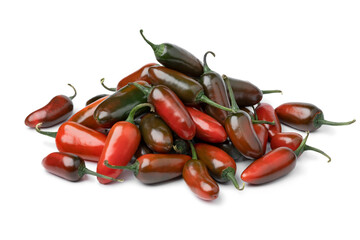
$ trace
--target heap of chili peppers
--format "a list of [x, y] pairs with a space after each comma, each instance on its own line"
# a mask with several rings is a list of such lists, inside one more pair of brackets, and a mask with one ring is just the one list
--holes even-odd
[[[222, 75], [209, 68], [206, 59], [208, 54], [215, 56], [210, 50], [203, 55], [203, 63], [187, 50], [170, 43], [157, 44], [151, 43], [140, 29], [140, 34], [153, 51], [159, 64], [149, 62], [119, 81], [116, 88], [106, 87], [102, 78], [101, 83], [106, 89], [115, 92], [111, 94], [100, 94], [89, 99], [85, 107], [71, 116], [73, 108], [72, 100], [76, 95], [76, 89], [74, 96], [57, 95], [46, 105], [26, 117], [25, 124], [42, 134], [55, 138], [56, 146], [59, 152], [50, 153], [42, 161], [44, 168], [51, 173], [70, 181], [79, 181], [84, 174], [96, 175], [100, 184], [123, 181], [120, 177], [123, 170], [133, 171], [136, 178], [145, 184], [153, 184], [181, 178], [195, 195], [204, 200], [215, 200], [219, 195], [219, 184], [230, 182], [239, 190], [244, 190], [245, 183], [252, 184], [263, 184], [284, 176], [293, 170], [300, 155], [308, 149], [325, 155], [331, 161], [330, 156], [320, 149], [307, 145], [309, 134], [324, 125], [351, 125], [355, 120], [344, 122], [333, 122], [324, 119], [324, 113], [315, 105], [303, 102], [285, 103], [275, 108], [269, 104], [261, 101], [264, 94], [282, 92], [278, 90], [261, 90], [252, 83]], [[243, 172], [237, 172], [236, 161], [247, 160], [252, 162]], [[306, 133], [306, 138], [296, 132], [282, 132], [281, 123]], [[85, 161], [97, 162], [97, 170], [93, 171], [85, 167]], [[62, 123], [57, 132], [44, 131], [42, 128], [50, 127]]]

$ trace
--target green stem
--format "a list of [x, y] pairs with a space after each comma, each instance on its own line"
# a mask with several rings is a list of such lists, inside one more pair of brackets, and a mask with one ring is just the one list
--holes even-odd
[[200, 92], [196, 98], [196, 101], [200, 101], [212, 106], [226, 111], [235, 113], [236, 111], [233, 109], [228, 108], [223, 106], [219, 104], [218, 104], [207, 97], [204, 92]]
[[226, 75], [222, 75], [222, 77], [225, 82], [228, 89], [231, 102], [231, 104], [233, 112], [235, 112], [239, 111], [239, 107], [237, 103], [236, 102], [236, 101], [233, 90], [232, 91], [232, 87], [230, 81]]
[[215, 53], [214, 53], [211, 51], [207, 51], [204, 56], [203, 61], [204, 62], [203, 69], [203, 74], [205, 74], [212, 71], [208, 66], [206, 59], [207, 55], [208, 53], [209, 55], [209, 53], [213, 55], [213, 57], [215, 57]]
[[241, 188], [240, 187], [235, 177], [235, 169], [231, 167], [227, 167], [227, 168], [223, 170], [222, 174], [222, 178], [229, 180], [232, 182], [236, 189], [241, 190], [243, 190], [245, 185], [244, 182]]
[[123, 182], [125, 180], [121, 179], [117, 179], [103, 175], [93, 171], [85, 167], [85, 165], [82, 165], [80, 166], [78, 171], [80, 176], [82, 176], [86, 174], [92, 175], [95, 176], [106, 179], [119, 182]]
[[331, 162], [331, 157], [321, 150], [317, 148], [307, 145], [305, 145], [303, 151], [310, 150], [317, 152], [323, 155], [328, 158], [328, 162]]
[[77, 92], [74, 86], [70, 84], [68, 84], [74, 91], [74, 95], [69, 97], [71, 100], [75, 98], [77, 94]]
[[141, 103], [143, 104], [139, 104], [132, 109], [129, 114], [126, 120], [125, 121], [129, 122], [134, 124], [134, 118], [137, 111], [142, 108], [146, 107], [150, 107], [152, 112], [154, 111], [154, 106], [152, 104], [148, 103]]
[[116, 90], [116, 88], [110, 88], [108, 87], [104, 84], [105, 78], [102, 78], [100, 81], [102, 86], [106, 89], [110, 91], [111, 91], [115, 92]]
[[143, 94], [147, 97], [149, 94], [151, 90], [151, 88], [146, 87], [140, 84], [135, 82], [130, 82], [132, 83], [128, 83], [128, 85], [133, 85], [143, 92]]
[[262, 90], [263, 95], [264, 94], [279, 93], [283, 94], [281, 90]]
[[187, 154], [189, 149], [188, 145], [185, 140], [180, 139], [176, 139], [174, 142], [173, 148], [176, 153], [183, 154]]
[[254, 116], [254, 120], [258, 120], [258, 118], [255, 107], [252, 105], [251, 107], [253, 111]]
[[125, 166], [120, 166], [112, 165], [108, 163], [108, 160], [105, 160], [104, 163], [104, 165], [110, 168], [115, 169], [121, 169], [133, 171], [135, 176], [138, 174], [139, 168], [139, 162], [137, 161], [131, 165]]
[[41, 124], [43, 123], [38, 123], [35, 127], [36, 131], [41, 134], [51, 137], [56, 138], [57, 132], [52, 132], [44, 131], [40, 130]]
[[260, 120], [252, 120], [252, 123], [255, 124], [264, 124], [275, 125], [275, 121], [269, 122], [270, 121]]
[[307, 134], [305, 138], [304, 138], [299, 146], [294, 152], [296, 155], [297, 156], [298, 156], [303, 152], [306, 145], [306, 141], [307, 141], [309, 135], [309, 131], [307, 131], [306, 134]]
[[192, 157], [193, 160], [197, 160], [198, 159], [196, 151], [194, 146], [192, 142], [188, 140], [189, 145], [190, 145]]
[[317, 122], [324, 125], [340, 126], [343, 125], [349, 125], [355, 122], [357, 120], [355, 119], [351, 120], [353, 121], [343, 122], [335, 122], [322, 119], [318, 119]]
[[140, 33], [143, 38], [151, 47], [154, 51], [158, 51], [157, 50], [159, 47], [159, 45], [154, 44], [147, 39], [143, 34], [143, 28], [142, 30], [141, 28]]

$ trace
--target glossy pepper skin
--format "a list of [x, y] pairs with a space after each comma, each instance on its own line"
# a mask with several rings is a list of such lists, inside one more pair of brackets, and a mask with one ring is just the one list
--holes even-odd
[[203, 67], [199, 59], [186, 50], [178, 46], [169, 43], [165, 43], [158, 45], [152, 43], [145, 38], [143, 34], [143, 30], [140, 30], [140, 33], [145, 41], [151, 46], [153, 50], [157, 60], [164, 66], [178, 71], [190, 76], [199, 77], [203, 72]]
[[75, 182], [80, 180], [85, 174], [88, 174], [106, 178], [112, 181], [123, 181], [121, 180], [111, 179], [106, 176], [102, 176], [86, 168], [84, 160], [78, 156], [74, 154], [61, 152], [53, 152], [44, 158], [42, 162], [43, 167], [49, 172], [67, 180]]
[[321, 109], [314, 105], [309, 103], [297, 102], [289, 102], [291, 103], [286, 103], [279, 106], [275, 109], [275, 111], [281, 123], [282, 123], [296, 129], [303, 131], [309, 131], [311, 132], [316, 130], [321, 127], [322, 124], [329, 125], [348, 125], [354, 123], [355, 119], [351, 121], [347, 122], [334, 122], [328, 121], [324, 119], [324, 115]]
[[216, 181], [224, 183], [225, 182], [232, 181], [235, 187], [240, 190], [239, 185], [235, 177], [236, 168], [236, 164], [233, 158], [224, 151], [214, 146], [208, 144], [202, 143], [198, 143], [194, 145], [195, 147], [198, 158], [201, 159], [200, 161], [204, 162], [208, 169], [211, 175]]
[[[207, 54], [211, 54], [215, 57], [215, 53], [209, 51], [204, 54], [204, 72], [201, 76], [199, 80], [204, 89], [205, 94], [208, 98], [221, 105], [230, 108], [230, 103], [228, 93], [221, 75], [213, 71], [208, 67], [206, 59]], [[205, 109], [206, 113], [213, 117], [223, 125], [228, 114], [228, 112], [218, 108], [206, 104]]]
[[271, 151], [262, 157], [258, 159], [253, 162], [245, 169], [241, 175], [241, 179], [246, 182], [252, 184], [262, 184], [267, 183], [284, 176], [290, 172], [295, 168], [297, 158], [302, 150], [306, 142], [308, 135], [308, 133], [306, 137], [302, 142], [298, 148], [294, 151], [289, 148], [285, 147], [281, 147]]
[[255, 109], [257, 117], [260, 120], [264, 120], [272, 122], [273, 120], [275, 123], [275, 125], [264, 124], [264, 125], [268, 130], [269, 136], [269, 140], [276, 134], [282, 131], [281, 126], [281, 125], [277, 115], [275, 112], [274, 108], [269, 104], [267, 103], [260, 103]]
[[[109, 128], [117, 122], [122, 121], [126, 119], [130, 111], [137, 105], [146, 102], [146, 97], [143, 92], [136, 87], [132, 85], [128, 85], [122, 88], [110, 96], [108, 98], [98, 105], [94, 112], [94, 117], [100, 126], [105, 128]], [[142, 85], [149, 86], [147, 82], [141, 81], [136, 82]]]
[[[105, 175], [113, 178], [117, 178], [123, 170], [121, 169], [112, 169], [108, 167], [103, 163], [107, 160], [109, 164], [113, 165], [122, 166], [126, 166], [130, 161], [132, 157], [137, 150], [141, 140], [141, 135], [140, 131], [133, 121], [135, 113], [141, 108], [147, 106], [152, 106], [149, 104], [146, 103], [138, 105], [132, 109], [126, 121], [120, 121], [114, 124], [109, 133], [106, 139], [105, 145], [97, 165], [97, 173]], [[112, 182], [103, 178], [98, 178], [98, 181], [103, 184]]]
[[86, 106], [87, 106], [96, 101], [102, 98], [109, 96], [108, 94], [101, 94], [97, 95], [91, 98], [86, 102]]
[[141, 141], [138, 147], [138, 148], [134, 154], [130, 162], [132, 165], [136, 160], [136, 159], [144, 155], [153, 153], [153, 151], [149, 148], [147, 146], [143, 141]]
[[219, 193], [219, 186], [210, 175], [204, 162], [197, 159], [196, 151], [194, 147], [191, 142], [190, 144], [192, 151], [192, 159], [187, 161], [183, 169], [183, 178], [188, 186], [195, 195], [201, 199], [208, 201], [214, 200], [218, 197]]
[[154, 63], [150, 63], [145, 65], [136, 71], [127, 76], [118, 82], [116, 89], [117, 91], [126, 86], [128, 83], [138, 81], [145, 81], [149, 83], [150, 85], [150, 80], [148, 76], [148, 71], [150, 67], [156, 66], [159, 64]]
[[141, 134], [143, 140], [150, 149], [156, 152], [161, 153], [167, 153], [171, 151], [173, 146], [173, 137], [171, 129], [167, 125], [159, 116], [153, 113], [148, 113], [142, 118], [139, 126]]
[[70, 121], [76, 122], [80, 124], [100, 132], [105, 133], [106, 129], [100, 126], [93, 116], [96, 108], [97, 108], [99, 104], [103, 102], [108, 97], [106, 96], [103, 97], [88, 105], [73, 115], [69, 120]]
[[210, 116], [192, 107], [186, 107], [186, 109], [190, 115], [196, 126], [196, 137], [204, 141], [212, 143], [220, 143], [225, 141], [227, 137], [227, 136], [226, 132], [224, 128], [220, 123]]
[[136, 160], [134, 164], [128, 166], [120, 167], [115, 166], [106, 164], [109, 167], [125, 169], [133, 171], [136, 178], [145, 184], [153, 184], [162, 182], [170, 180], [178, 177], [182, 175], [183, 168], [186, 162], [192, 158], [188, 155], [178, 154], [147, 154], [140, 157]]
[[253, 127], [256, 134], [258, 138], [259, 139], [262, 146], [262, 154], [263, 156], [266, 152], [267, 148], [267, 144], [269, 135], [268, 130], [264, 125], [260, 124], [253, 124]]
[[75, 93], [73, 96], [69, 97], [62, 95], [58, 95], [51, 99], [50, 102], [43, 107], [33, 112], [26, 117], [25, 123], [28, 127], [35, 128], [38, 123], [42, 123], [42, 128], [52, 127], [66, 120], [72, 113], [73, 109], [73, 105], [72, 100], [76, 95], [76, 90], [71, 84], [67, 84], [74, 89]]
[[35, 129], [40, 133], [48, 136], [55, 137], [55, 140], [57, 148], [60, 152], [65, 152], [74, 154], [80, 157], [85, 160], [93, 161], [97, 162], [99, 159], [104, 147], [106, 139], [106, 135], [89, 128], [77, 123], [71, 121], [67, 121], [60, 126], [57, 132], [44, 132], [39, 129], [39, 124]]

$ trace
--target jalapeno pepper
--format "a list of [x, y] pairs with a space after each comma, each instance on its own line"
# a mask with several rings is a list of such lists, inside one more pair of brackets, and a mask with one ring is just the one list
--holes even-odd
[[219, 187], [217, 183], [211, 177], [204, 162], [199, 160], [198, 160], [197, 156], [196, 151], [192, 143], [189, 141], [192, 153], [192, 159], [187, 161], [183, 169], [183, 177], [186, 183], [193, 193], [198, 197], [204, 200], [208, 201], [213, 200], [217, 198], [219, 193]]
[[[287, 147], [293, 150], [294, 151], [299, 147], [303, 139], [303, 138], [300, 134], [293, 132], [281, 132], [283, 133], [278, 133], [272, 137], [270, 144], [272, 150], [276, 149], [280, 147]], [[305, 144], [300, 153], [299, 151], [299, 156], [303, 151], [310, 150], [317, 152], [323, 155], [328, 158], [328, 162], [332, 161], [331, 160], [331, 157], [321, 150], [317, 148]]]
[[73, 105], [72, 100], [77, 94], [76, 90], [71, 84], [67, 84], [73, 88], [74, 92], [75, 92], [73, 96], [69, 97], [62, 95], [58, 95], [51, 99], [49, 103], [43, 107], [33, 112], [26, 117], [25, 123], [28, 127], [35, 128], [38, 123], [42, 123], [41, 127], [45, 128], [53, 126], [66, 120], [72, 113], [73, 109]]
[[178, 154], [147, 154], [140, 157], [136, 160], [134, 164], [127, 166], [116, 166], [109, 164], [106, 160], [105, 165], [108, 167], [114, 169], [122, 169], [129, 170], [133, 171], [136, 178], [145, 184], [152, 184], [167, 181], [178, 177], [182, 175], [183, 168], [186, 162], [192, 158], [188, 155]]
[[167, 43], [159, 44], [161, 45], [154, 44], [145, 38], [143, 34], [143, 30], [140, 30], [140, 33], [144, 40], [150, 45], [154, 52], [156, 59], [162, 64], [167, 67], [178, 71], [190, 76], [199, 77], [203, 72], [203, 67], [200, 61], [196, 57], [186, 50], [180, 47], [173, 44]]
[[109, 96], [108, 94], [101, 94], [97, 95], [91, 98], [86, 102], [86, 106], [87, 106], [96, 101], [102, 98]]
[[353, 123], [357, 120], [354, 120], [346, 122], [335, 122], [329, 121], [324, 119], [324, 115], [321, 109], [314, 105], [309, 103], [297, 102], [289, 102], [291, 103], [286, 103], [279, 106], [275, 110], [276, 114], [280, 120], [280, 122], [293, 128], [303, 131], [309, 131], [311, 132], [316, 130], [323, 125], [333, 125], [331, 126], [348, 125]]
[[[110, 96], [96, 107], [94, 114], [94, 117], [101, 127], [109, 128], [117, 122], [122, 121], [126, 119], [130, 111], [137, 105], [146, 102], [146, 97], [143, 92], [136, 87], [131, 85], [126, 85], [128, 86], [122, 88]], [[148, 86], [150, 85], [147, 82], [143, 81], [138, 81], [138, 84]]]
[[[204, 89], [205, 95], [211, 100], [222, 106], [230, 108], [230, 103], [229, 98], [225, 84], [221, 76], [217, 73], [213, 71], [208, 67], [206, 59], [207, 54], [211, 54], [215, 57], [215, 53], [209, 51], [204, 54], [204, 72], [201, 76], [199, 80]], [[226, 118], [228, 114], [228, 112], [213, 106], [207, 105], [205, 107], [205, 112], [214, 118], [222, 124], [224, 124]]]
[[295, 167], [297, 158], [302, 150], [306, 142], [308, 135], [308, 133], [306, 137], [302, 142], [298, 148], [298, 149], [294, 151], [287, 147], [281, 147], [271, 151], [262, 157], [258, 159], [253, 162], [245, 169], [241, 175], [242, 180], [251, 184], [263, 184], [269, 182], [279, 178], [287, 174], [292, 171]]
[[74, 154], [61, 152], [53, 152], [44, 158], [42, 162], [43, 167], [49, 172], [55, 175], [70, 181], [78, 181], [86, 174], [88, 174], [96, 176], [107, 179], [111, 181], [115, 181], [122, 182], [122, 179], [114, 179], [107, 176], [101, 175], [86, 168], [84, 160], [78, 156]]
[[200, 161], [204, 162], [208, 169], [211, 175], [216, 181], [224, 183], [225, 182], [231, 181], [235, 187], [239, 190], [243, 190], [244, 184], [241, 189], [235, 177], [236, 169], [236, 164], [233, 158], [226, 153], [226, 152], [221, 149], [211, 145], [203, 143], [198, 143], [193, 146], [195, 146], [196, 153]]
[[[151, 104], [144, 103], [138, 105], [132, 109], [126, 121], [120, 121], [114, 124], [110, 130], [97, 166], [97, 173], [105, 175], [113, 178], [117, 178], [123, 170], [121, 169], [112, 169], [108, 167], [103, 163], [107, 160], [111, 165], [126, 166], [130, 161], [135, 152], [136, 152], [141, 140], [141, 135], [139, 130], [133, 121], [135, 113], [140, 109], [144, 107], [152, 107]], [[112, 182], [103, 178], [98, 178], [98, 181], [103, 184]]]
[[167, 153], [171, 151], [173, 146], [173, 137], [171, 129], [167, 125], [158, 115], [152, 113], [148, 113], [141, 119], [140, 126], [140, 131], [143, 139], [147, 146], [152, 150], [159, 153]]
[[264, 125], [268, 130], [269, 136], [269, 140], [276, 134], [280, 132], [281, 132], [281, 125], [276, 113], [275, 112], [274, 108], [269, 104], [267, 103], [260, 103], [255, 109], [257, 117], [260, 120], [272, 121], [275, 122], [275, 125], [271, 125], [265, 124]]
[[106, 135], [89, 128], [80, 124], [71, 121], [67, 121], [60, 126], [57, 132], [51, 132], [43, 131], [39, 129], [42, 124], [40, 123], [36, 126], [36, 130], [40, 133], [55, 138], [57, 149], [61, 152], [66, 152], [74, 154], [86, 160], [93, 161], [98, 161], [103, 150], [105, 143], [106, 139]]

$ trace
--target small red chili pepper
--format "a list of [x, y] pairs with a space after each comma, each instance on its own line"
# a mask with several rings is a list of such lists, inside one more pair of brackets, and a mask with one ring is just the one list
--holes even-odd
[[198, 197], [204, 200], [208, 201], [213, 200], [217, 198], [219, 193], [219, 186], [210, 175], [204, 162], [200, 160], [198, 160], [197, 156], [196, 151], [192, 143], [189, 141], [192, 153], [192, 159], [187, 161], [183, 169], [183, 177], [186, 183], [193, 193]]
[[221, 182], [226, 182], [231, 181], [235, 187], [239, 190], [244, 190], [244, 184], [241, 189], [235, 177], [236, 168], [236, 164], [233, 158], [226, 153], [226, 152], [221, 149], [211, 145], [202, 143], [195, 144], [196, 153], [200, 161], [204, 162], [208, 169], [211, 175], [216, 181]]
[[44, 158], [42, 162], [43, 167], [49, 172], [60, 177], [70, 181], [78, 181], [86, 174], [88, 174], [114, 181], [122, 182], [122, 179], [116, 179], [105, 176], [92, 171], [86, 168], [84, 160], [78, 156], [74, 154], [61, 152], [53, 152]]
[[186, 107], [186, 109], [190, 115], [196, 126], [196, 137], [204, 141], [212, 143], [220, 143], [225, 141], [227, 137], [226, 131], [225, 130], [223, 126], [216, 120], [210, 116], [192, 107]]
[[[294, 151], [299, 147], [303, 139], [303, 138], [300, 134], [293, 132], [281, 132], [283, 133], [278, 133], [274, 135], [270, 143], [271, 149], [275, 149], [281, 147], [287, 147], [293, 150]], [[331, 161], [331, 157], [321, 150], [311, 146], [307, 145], [305, 145], [302, 149], [302, 151], [298, 154], [301, 155], [303, 151], [310, 150], [317, 152], [327, 157], [329, 162]]]
[[72, 100], [77, 94], [76, 90], [71, 84], [67, 84], [76, 92], [73, 96], [69, 97], [62, 95], [58, 95], [51, 99], [49, 103], [43, 107], [33, 112], [26, 117], [25, 123], [28, 127], [35, 128], [38, 123], [42, 123], [41, 127], [45, 128], [53, 126], [66, 120], [72, 113], [73, 109], [73, 105]]
[[354, 120], [347, 122], [335, 122], [329, 121], [324, 119], [324, 115], [321, 109], [314, 105], [309, 103], [295, 102], [289, 102], [291, 103], [286, 103], [279, 106], [275, 109], [276, 114], [282, 123], [296, 129], [303, 131], [309, 131], [311, 132], [316, 130], [323, 125], [333, 125], [331, 126], [348, 125], [353, 123], [357, 120]]
[[[141, 136], [140, 131], [134, 123], [133, 121], [136, 111], [144, 107], [152, 107], [152, 105], [148, 103], [143, 103], [145, 104], [140, 104], [133, 108], [129, 114], [128, 118], [124, 121], [121, 121], [114, 124], [110, 131], [106, 140], [104, 148], [97, 166], [97, 173], [105, 175], [116, 178], [120, 175], [123, 170], [121, 169], [112, 169], [104, 165], [106, 159], [111, 165], [126, 166], [130, 161], [132, 157], [136, 152], [141, 140]], [[103, 184], [106, 184], [112, 181], [98, 177], [98, 181]]]
[[252, 163], [245, 169], [241, 175], [242, 180], [251, 184], [261, 184], [269, 182], [279, 178], [287, 174], [292, 171], [295, 167], [297, 158], [304, 147], [309, 134], [307, 132], [307, 135], [298, 148], [294, 151], [287, 147], [281, 147], [271, 151], [262, 157], [256, 160]]
[[256, 107], [255, 111], [258, 119], [260, 120], [264, 120], [272, 122], [275, 122], [275, 125], [271, 125], [265, 124], [263, 125], [268, 129], [269, 135], [269, 140], [276, 134], [280, 132], [281, 132], [281, 125], [279, 120], [276, 114], [274, 109], [270, 104], [266, 103], [261, 103]]
[[134, 172], [135, 177], [145, 184], [152, 184], [167, 181], [178, 177], [182, 175], [183, 168], [186, 162], [192, 158], [188, 155], [178, 154], [147, 154], [140, 157], [136, 160], [134, 164], [127, 166], [116, 166], [112, 165], [105, 161], [105, 165], [110, 168], [115, 169], [121, 169], [130, 170]]
[[52, 132], [42, 131], [38, 128], [42, 127], [40, 122], [35, 129], [40, 133], [55, 138], [57, 149], [61, 152], [66, 152], [71, 153], [77, 155], [86, 160], [93, 161], [97, 162], [99, 159], [105, 144], [106, 139], [106, 135], [89, 128], [77, 123], [71, 121], [67, 121], [60, 126], [57, 132]]
[[68, 121], [73, 121], [90, 128], [100, 132], [105, 132], [106, 128], [101, 127], [99, 123], [97, 122], [93, 116], [94, 113], [97, 106], [107, 98], [107, 96], [105, 96], [88, 105], [73, 115]]

